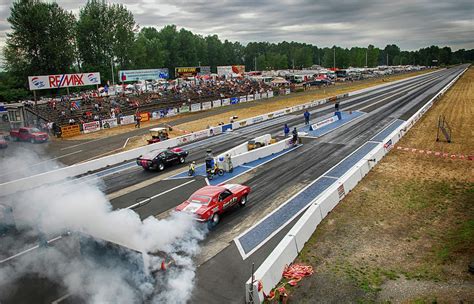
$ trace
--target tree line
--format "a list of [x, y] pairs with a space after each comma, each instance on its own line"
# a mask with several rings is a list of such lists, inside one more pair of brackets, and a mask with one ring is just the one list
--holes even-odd
[[112, 80], [112, 67], [117, 80], [117, 71], [121, 69], [168, 68], [172, 75], [176, 66], [211, 66], [211, 70], [215, 72], [218, 65], [244, 64], [247, 70], [266, 70], [310, 67], [314, 65], [343, 68], [352, 67], [373, 67], [379, 65], [447, 65], [474, 61], [474, 50], [460, 50], [453, 52], [450, 47], [431, 46], [414, 51], [402, 51], [396, 44], [388, 45], [382, 49], [374, 46], [345, 48], [336, 46], [328, 47], [320, 47], [311, 44], [285, 41], [279, 43], [259, 42], [251, 42], [246, 45], [226, 40], [222, 41], [217, 35], [199, 35], [183, 28], [179, 29], [174, 25], [168, 25], [160, 29], [153, 27], [141, 27], [135, 22], [133, 14], [122, 4], [108, 4], [105, 0], [90, 0], [81, 8], [77, 18], [70, 12], [62, 8], [55, 2], [51, 3], [38, 0], [16, 0], [11, 6], [8, 21], [11, 27], [3, 52], [5, 72], [0, 73], [0, 101], [17, 100], [28, 96], [27, 85], [27, 76], [37, 75], [58, 74], [73, 72], [100, 72], [103, 83]]

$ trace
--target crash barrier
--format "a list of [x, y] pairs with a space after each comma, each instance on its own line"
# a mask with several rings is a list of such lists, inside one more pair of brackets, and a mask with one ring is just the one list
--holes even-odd
[[[245, 142], [233, 148], [218, 155], [215, 159], [217, 163], [222, 162], [223, 158], [224, 159], [225, 155], [229, 155], [233, 158], [240, 154], [241, 154], [245, 153], [249, 151], [248, 146], [249, 142]], [[270, 143], [271, 139], [271, 135], [270, 134], [266, 134], [255, 138], [250, 141], [252, 141], [256, 143], [261, 143], [262, 146], [268, 145]]]
[[232, 165], [235, 167], [240, 166], [245, 164], [268, 156], [282, 151], [292, 146], [291, 139], [287, 139], [271, 144], [257, 149], [251, 150], [242, 154], [232, 157]]
[[61, 127], [61, 137], [66, 138], [75, 136], [80, 134], [81, 133], [79, 125], [68, 125], [70, 126], [65, 126]]
[[[230, 131], [246, 126], [299, 111], [312, 107], [325, 104], [330, 100], [337, 97], [333, 97], [317, 100], [304, 104], [279, 110], [273, 112], [224, 125], [188, 134], [161, 142], [108, 156], [78, 164], [20, 179], [0, 184], [0, 194], [7, 195], [36, 187], [46, 182], [52, 182], [84, 174], [121, 163], [121, 162], [128, 161], [148, 152], [155, 149], [161, 149], [184, 144], [207, 137]], [[120, 124], [127, 124], [134, 123], [134, 115], [120, 117]], [[152, 119], [157, 116], [157, 112], [152, 112]], [[163, 113], [161, 110], [158, 114], [158, 119]], [[224, 105], [224, 99], [221, 104]]]
[[[362, 159], [346, 170], [338, 171], [338, 167], [344, 168], [344, 163], [358, 152], [354, 152], [328, 171], [314, 182], [324, 178], [333, 178], [334, 182], [325, 191], [314, 198], [300, 218], [255, 272], [253, 277], [246, 282], [246, 302], [264, 302], [264, 293], [268, 294], [281, 279], [285, 265], [292, 263], [314, 232], [317, 226], [325, 217], [357, 184], [393, 147], [406, 132], [432, 105], [439, 97], [446, 92], [467, 69], [461, 72], [407, 121], [396, 120], [365, 144], [376, 143], [375, 147], [366, 154]], [[380, 139], [380, 134], [387, 135]]]

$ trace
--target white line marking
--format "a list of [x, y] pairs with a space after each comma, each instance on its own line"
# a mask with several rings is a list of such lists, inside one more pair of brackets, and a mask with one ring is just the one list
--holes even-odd
[[[1, 264], [8, 261], [25, 254], [29, 252], [39, 248], [39, 245], [35, 245], [37, 246], [32, 247], [14, 255], [4, 259], [5, 260], [1, 260], [0, 263]], [[62, 236], [59, 236], [47, 241], [48, 245], [49, 244], [58, 240], [62, 238]]]
[[245, 165], [240, 165], [240, 167], [249, 168], [249, 169], [253, 169], [254, 167], [249, 166]]
[[210, 185], [209, 179], [206, 177], [205, 180], [206, 184], [209, 185]]
[[150, 201], [158, 197], [175, 190], [177, 189], [193, 182], [195, 182], [195, 180], [194, 179], [187, 182], [172, 188], [160, 193], [150, 197], [150, 198], [143, 200], [125, 208], [126, 209], [132, 209], [138, 206], [143, 204], [148, 201]]
[[69, 149], [83, 145], [93, 142], [102, 140], [108, 138], [106, 137], [102, 138], [100, 138], [91, 140], [89, 141], [74, 145], [59, 149], [61, 150], [65, 150]]
[[67, 293], [69, 294], [66, 294], [63, 296], [51, 302], [51, 304], [56, 304], [61, 302], [71, 296], [71, 294]]

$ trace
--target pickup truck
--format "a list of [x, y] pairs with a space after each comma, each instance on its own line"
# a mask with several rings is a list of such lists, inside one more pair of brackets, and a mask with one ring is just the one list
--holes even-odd
[[21, 127], [23, 128], [15, 129], [10, 131], [10, 138], [15, 141], [29, 141], [32, 143], [46, 142], [49, 138], [47, 134], [48, 133], [42, 132], [38, 129], [33, 127]]

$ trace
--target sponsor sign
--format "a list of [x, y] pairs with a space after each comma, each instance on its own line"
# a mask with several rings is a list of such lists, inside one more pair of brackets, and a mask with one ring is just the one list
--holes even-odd
[[178, 145], [183, 144], [185, 144], [192, 141], [193, 134], [189, 134], [187, 135], [186, 135], [179, 137], [176, 138]]
[[216, 100], [212, 102], [214, 108], [215, 107], [221, 107], [222, 103], [221, 100]]
[[151, 119], [154, 120], [161, 118], [160, 111], [155, 111], [151, 113]]
[[63, 137], [63, 138], [76, 136], [81, 134], [80, 127], [79, 125], [71, 125], [67, 126], [61, 127], [61, 137]]
[[285, 94], [288, 95], [292, 92], [291, 91], [288, 87], [286, 90], [285, 88]]
[[345, 190], [343, 184], [342, 184], [338, 187], [338, 191], [339, 199], [342, 199], [345, 195]]
[[196, 104], [191, 104], [191, 112], [193, 112], [200, 111], [201, 109], [201, 104], [199, 103], [194, 103]]
[[274, 117], [279, 117], [285, 115], [285, 112], [283, 111], [277, 111], [279, 112], [274, 112], [274, 116], [273, 114]]
[[231, 105], [239, 103], [239, 97], [231, 97], [230, 100], [230, 104], [233, 104]]
[[198, 68], [200, 68], [200, 72], [197, 74], [201, 76], [204, 75], [210, 75], [211, 73], [211, 71], [210, 66], [201, 66]]
[[179, 67], [175, 68], [175, 77], [178, 78], [192, 77], [206, 75], [211, 75], [210, 66], [200, 66], [198, 67]]
[[222, 133], [222, 129], [219, 125], [219, 127], [213, 127], [209, 129], [209, 135], [211, 136], [215, 135], [220, 134]]
[[172, 108], [168, 109], [166, 116], [174, 116], [178, 114], [177, 108]]
[[242, 103], [243, 102], [247, 102], [247, 96], [240, 96], [240, 102]]
[[338, 120], [338, 118], [337, 116], [333, 116], [318, 122], [317, 123], [312, 125], [313, 130], [317, 129], [334, 122]]
[[28, 77], [29, 86], [30, 90], [54, 89], [68, 87], [73, 87], [91, 85], [99, 85], [101, 82], [100, 77], [100, 73], [96, 72], [97, 73], [81, 73], [71, 74], [53, 75], [31, 76]]
[[207, 110], [212, 108], [212, 102], [210, 101], [208, 102], [203, 102], [202, 105], [202, 110]]
[[226, 132], [228, 130], [232, 130], [232, 124], [225, 124], [227, 125], [222, 125], [222, 132]]
[[247, 101], [253, 101], [254, 99], [254, 95], [253, 94], [251, 95], [247, 95]]
[[260, 93], [255, 93], [255, 95], [254, 99], [257, 100], [261, 99]]
[[162, 68], [158, 69], [152, 69], [130, 70], [122, 70], [118, 72], [119, 78], [120, 81], [125, 82], [131, 81], [148, 80], [166, 79], [169, 78], [169, 72], [167, 68]]
[[217, 74], [220, 76], [234, 76], [243, 75], [245, 72], [245, 65], [234, 65], [230, 66], [217, 66]]
[[268, 98], [270, 98], [274, 96], [274, 94], [272, 90], [268, 91], [267, 94]]
[[385, 151], [386, 149], [387, 151], [392, 149], [393, 148], [393, 144], [391, 139], [385, 143], [383, 147], [384, 147]]
[[326, 100], [330, 102], [335, 102], [337, 98], [336, 96], [332, 96], [334, 97], [330, 97]]
[[200, 130], [202, 131], [198, 131], [193, 133], [194, 137], [194, 140], [196, 140], [208, 137], [208, 130]]
[[239, 123], [240, 127], [242, 127], [246, 126], [247, 121], [240, 121]]
[[181, 113], [185, 113], [190, 111], [190, 107], [187, 105], [183, 105], [185, 106], [181, 106], [179, 109], [180, 114]]
[[226, 98], [227, 99], [223, 99], [222, 102], [222, 106], [226, 106], [230, 105], [230, 99]]
[[142, 122], [144, 122], [149, 121], [150, 117], [149, 118], [149, 113], [147, 112], [143, 112], [145, 113], [140, 113], [141, 121]]
[[254, 117], [252, 120], [253, 125], [254, 124], [260, 122], [264, 120], [264, 117], [262, 116], [256, 116], [258, 117]]
[[98, 121], [93, 121], [95, 122], [91, 122], [82, 124], [84, 134], [85, 133], [89, 133], [94, 132], [100, 130], [100, 122]]
[[109, 119], [104, 119], [101, 121], [103, 130], [104, 129], [113, 128], [117, 126], [118, 125], [117, 120], [116, 118], [111, 118]]
[[129, 116], [124, 116], [120, 118], [120, 124], [122, 125], [131, 124], [135, 122], [135, 120], [134, 115], [127, 115]]

